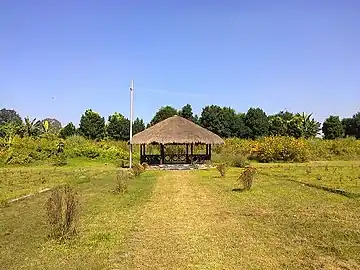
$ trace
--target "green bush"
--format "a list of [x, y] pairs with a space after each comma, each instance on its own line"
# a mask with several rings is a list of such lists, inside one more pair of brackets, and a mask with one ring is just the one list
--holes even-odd
[[29, 156], [29, 153], [22, 153], [15, 151], [10, 151], [7, 155], [4, 163], [8, 165], [25, 165], [29, 164], [33, 161], [32, 157]]
[[260, 162], [272, 162], [276, 161], [293, 162], [304, 162], [308, 160], [310, 155], [308, 143], [303, 139], [296, 139], [292, 137], [279, 137], [267, 137], [262, 139], [258, 141], [252, 151], [253, 158]]
[[60, 153], [58, 154], [53, 156], [53, 165], [56, 166], [63, 166], [67, 165], [67, 158], [65, 153]]

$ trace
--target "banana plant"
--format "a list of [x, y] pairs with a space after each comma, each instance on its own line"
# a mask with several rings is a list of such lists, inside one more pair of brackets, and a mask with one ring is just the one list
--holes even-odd
[[25, 135], [30, 136], [34, 136], [38, 134], [40, 132], [41, 122], [36, 120], [36, 118], [35, 118], [31, 120], [29, 119], [31, 118], [27, 117], [24, 119], [25, 123]]
[[42, 122], [42, 128], [44, 133], [48, 133], [49, 131], [49, 126], [50, 128], [49, 122], [50, 121], [46, 120]]

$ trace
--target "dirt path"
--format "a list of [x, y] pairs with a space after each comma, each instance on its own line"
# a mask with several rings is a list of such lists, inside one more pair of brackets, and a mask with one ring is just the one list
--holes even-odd
[[241, 251], [234, 247], [234, 243], [231, 238], [231, 232], [226, 229], [229, 220], [223, 215], [225, 210], [217, 198], [204, 187], [196, 183], [196, 176], [188, 172], [172, 172], [159, 177], [151, 199], [143, 209], [136, 228], [129, 237], [127, 254], [121, 263], [120, 269], [236, 269], [237, 262]]

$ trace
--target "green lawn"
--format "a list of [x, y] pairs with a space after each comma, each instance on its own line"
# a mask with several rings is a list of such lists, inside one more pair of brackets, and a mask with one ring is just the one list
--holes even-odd
[[129, 192], [123, 195], [117, 195], [112, 192], [116, 184], [116, 168], [109, 164], [58, 167], [0, 168], [0, 199], [6, 200], [61, 183], [69, 183], [74, 186], [79, 195], [81, 206], [77, 237], [62, 244], [48, 239], [49, 228], [46, 222], [44, 205], [49, 194], [45, 193], [0, 209], [0, 264], [2, 269], [360, 269], [360, 198], [344, 196], [304, 185], [298, 182], [311, 183], [321, 186], [340, 189], [356, 194], [360, 193], [360, 162], [316, 162], [304, 164], [255, 164], [258, 170], [252, 190], [240, 192], [231, 191], [239, 186], [237, 179], [242, 169], [228, 169], [226, 177], [221, 178], [215, 169], [192, 171], [149, 171], [130, 181]]

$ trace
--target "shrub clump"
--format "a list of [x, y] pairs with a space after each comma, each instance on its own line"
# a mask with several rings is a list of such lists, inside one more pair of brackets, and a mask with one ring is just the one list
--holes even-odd
[[127, 192], [128, 188], [128, 182], [130, 178], [130, 177], [129, 173], [123, 170], [121, 170], [117, 172], [116, 177], [116, 182], [117, 180], [116, 186], [114, 192], [118, 194], [123, 194]]
[[244, 190], [250, 190], [253, 184], [253, 182], [256, 172], [256, 168], [252, 167], [253, 166], [249, 166], [245, 168], [245, 169], [241, 174], [239, 178], [239, 181], [242, 183]]
[[63, 166], [67, 165], [67, 157], [65, 153], [60, 153], [58, 154], [53, 156], [53, 165], [56, 166]]
[[52, 191], [48, 200], [46, 204], [46, 210], [48, 222], [50, 226], [50, 232], [49, 236], [54, 239], [62, 241], [69, 238], [73, 236], [77, 233], [76, 224], [78, 216], [79, 206], [79, 202], [76, 193], [73, 188], [68, 185], [64, 185], [66, 186], [56, 188]]
[[252, 155], [257, 161], [262, 162], [272, 162], [276, 161], [293, 162], [306, 162], [309, 158], [309, 146], [307, 142], [303, 139], [296, 139], [292, 137], [286, 137], [274, 136], [272, 137], [266, 137], [261, 140], [257, 142], [252, 151]]
[[144, 171], [144, 167], [140, 164], [134, 164], [132, 167], [132, 171], [135, 177], [139, 177]]
[[221, 163], [216, 166], [216, 167], [219, 172], [221, 177], [225, 177], [226, 173], [226, 170], [227, 168], [225, 163]]

